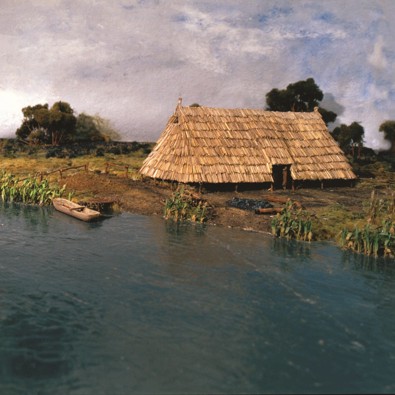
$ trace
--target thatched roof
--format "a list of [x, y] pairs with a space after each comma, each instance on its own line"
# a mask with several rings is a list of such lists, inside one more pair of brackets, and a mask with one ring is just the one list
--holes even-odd
[[228, 109], [201, 107], [183, 107], [180, 102], [153, 150], [143, 163], [140, 173], [153, 178], [189, 183], [251, 183], [272, 182], [272, 166], [277, 164], [290, 165], [291, 177], [296, 180], [354, 179], [355, 175], [343, 153], [328, 131], [318, 111], [306, 113], [294, 112], [274, 112], [250, 109]]

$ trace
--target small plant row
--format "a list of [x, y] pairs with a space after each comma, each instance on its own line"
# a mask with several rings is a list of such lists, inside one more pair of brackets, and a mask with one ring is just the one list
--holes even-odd
[[364, 204], [367, 218], [367, 222], [373, 224], [381, 221], [385, 218], [393, 218], [395, 214], [395, 195], [392, 191], [391, 197], [383, 198], [378, 196], [377, 192], [374, 189], [371, 194], [370, 201]]
[[349, 249], [354, 252], [376, 257], [381, 256], [395, 257], [395, 224], [394, 220], [395, 210], [395, 197], [393, 191], [390, 198], [380, 198], [375, 190], [372, 190], [370, 201], [365, 204], [364, 210], [366, 214], [365, 223], [355, 226], [354, 230], [350, 230], [344, 227], [340, 235], [340, 244], [342, 248]]
[[352, 231], [345, 229], [342, 230], [340, 243], [343, 248], [349, 249], [355, 252], [367, 255], [390, 257], [395, 257], [395, 224], [390, 218], [383, 221], [382, 226], [373, 226], [368, 223], [361, 229], [357, 227]]
[[183, 188], [178, 189], [171, 197], [166, 200], [164, 210], [164, 215], [165, 219], [172, 219], [176, 222], [181, 221], [189, 221], [202, 223], [206, 221], [208, 216], [208, 210], [207, 203], [202, 200], [184, 192]]
[[27, 204], [50, 205], [54, 197], [61, 197], [65, 191], [65, 185], [62, 188], [50, 186], [48, 180], [39, 181], [35, 178], [20, 179], [14, 175], [4, 172], [0, 173], [0, 197], [3, 202], [17, 202]]
[[273, 218], [271, 222], [271, 228], [273, 236], [291, 239], [295, 239], [301, 241], [309, 241], [313, 240], [312, 223], [311, 215], [301, 208], [297, 208], [290, 199], [286, 204], [284, 209]]

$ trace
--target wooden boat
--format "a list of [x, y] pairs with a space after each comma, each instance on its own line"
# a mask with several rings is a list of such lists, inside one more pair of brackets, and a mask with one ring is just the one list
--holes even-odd
[[83, 221], [90, 221], [101, 216], [100, 212], [89, 208], [66, 199], [62, 198], [54, 198], [52, 202], [56, 210], [64, 213]]

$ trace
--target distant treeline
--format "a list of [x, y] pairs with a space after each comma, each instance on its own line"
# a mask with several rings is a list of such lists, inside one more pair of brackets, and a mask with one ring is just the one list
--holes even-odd
[[16, 157], [18, 154], [23, 153], [29, 155], [35, 155], [41, 152], [44, 152], [47, 158], [53, 157], [62, 158], [73, 158], [86, 155], [104, 156], [106, 154], [110, 154], [117, 155], [135, 153], [139, 151], [144, 155], [148, 155], [151, 151], [155, 143], [149, 142], [118, 142], [114, 141], [108, 142], [84, 142], [67, 144], [63, 144], [58, 146], [48, 145], [39, 145], [35, 146], [29, 145], [19, 139], [9, 138], [0, 138], [0, 152], [6, 157]]

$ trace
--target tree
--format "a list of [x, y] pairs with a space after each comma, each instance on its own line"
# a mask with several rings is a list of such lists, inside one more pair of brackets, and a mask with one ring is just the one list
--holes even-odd
[[71, 141], [72, 139], [73, 132], [75, 132], [76, 118], [74, 115], [74, 112], [69, 103], [60, 101], [54, 104], [49, 111], [49, 125], [48, 129], [50, 136], [52, 145], [59, 145], [64, 142]]
[[337, 117], [337, 114], [332, 111], [328, 110], [324, 109], [326, 108], [319, 107], [319, 109], [318, 110], [322, 117], [322, 118], [326, 125], [327, 125], [330, 123], [335, 121]]
[[47, 130], [49, 123], [49, 113], [48, 104], [38, 104], [34, 106], [29, 106], [22, 109], [22, 112], [24, 117], [21, 126], [17, 129], [16, 134], [19, 139], [26, 140], [29, 136], [29, 135], [37, 129], [43, 129]]
[[37, 143], [37, 142], [57, 145], [70, 140], [72, 135], [75, 130], [76, 118], [73, 110], [69, 104], [65, 102], [60, 101], [53, 104], [52, 108], [49, 108], [48, 104], [38, 104], [34, 106], [29, 106], [22, 109], [22, 112], [24, 116], [21, 126], [17, 129], [16, 134], [18, 138], [33, 143]]
[[[299, 81], [288, 85], [286, 89], [280, 90], [275, 88], [266, 94], [266, 99], [267, 109], [271, 111], [276, 111], [313, 112], [315, 107], [319, 107], [319, 103], [323, 100], [323, 93], [315, 82], [313, 78], [309, 78], [304, 81]], [[325, 123], [334, 122], [337, 116], [338, 115], [333, 112], [320, 107], [319, 111]]]
[[96, 114], [93, 118], [96, 125], [100, 133], [103, 137], [105, 141], [116, 141], [121, 139], [121, 137], [119, 133], [112, 127], [111, 122], [107, 119], [103, 118]]
[[352, 155], [354, 158], [354, 153], [355, 147], [358, 147], [358, 159], [360, 156], [361, 149], [363, 145], [364, 133], [364, 129], [358, 122], [354, 122], [349, 125], [341, 124], [340, 127], [336, 127], [331, 133], [335, 140], [338, 142], [341, 149], [346, 152], [349, 151], [350, 146], [352, 151]]
[[103, 141], [120, 140], [120, 135], [111, 125], [109, 121], [97, 115], [93, 116], [83, 113], [80, 114], [76, 117], [72, 108], [68, 102], [58, 101], [49, 108], [48, 104], [38, 104], [34, 106], [29, 106], [22, 109], [24, 117], [21, 126], [15, 131], [18, 138], [32, 145], [41, 144], [46, 144], [59, 145], [64, 143], [93, 141], [94, 142]]
[[73, 140], [77, 142], [83, 142], [90, 141], [92, 142], [105, 141], [105, 137], [100, 131], [96, 121], [95, 117], [88, 115], [84, 113], [78, 114], [76, 125], [76, 131]]
[[37, 127], [32, 131], [26, 139], [29, 144], [32, 145], [38, 145], [45, 141], [47, 130], [42, 127]]
[[384, 138], [390, 142], [391, 144], [391, 148], [390, 148], [392, 152], [395, 152], [395, 121], [393, 120], [387, 120], [380, 125], [379, 130], [379, 131], [384, 133]]

